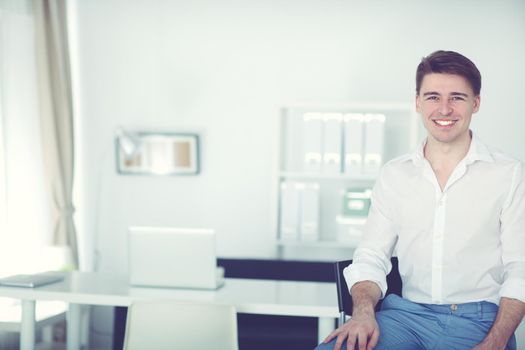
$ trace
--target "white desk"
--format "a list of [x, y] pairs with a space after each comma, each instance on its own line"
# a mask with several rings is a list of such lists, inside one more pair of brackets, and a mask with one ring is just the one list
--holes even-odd
[[334, 327], [334, 323], [338, 316], [336, 289], [334, 283], [314, 282], [302, 282], [244, 279], [226, 279], [225, 285], [216, 291], [152, 288], [138, 288], [129, 286], [128, 282], [114, 276], [91, 273], [74, 272], [66, 274], [63, 282], [32, 289], [24, 288], [0, 287], [0, 296], [10, 297], [22, 300], [21, 350], [34, 349], [35, 337], [35, 300], [61, 300], [69, 303], [67, 332], [68, 350], [80, 349], [80, 304], [93, 305], [128, 306], [136, 300], [159, 299], [169, 299], [207, 302], [234, 305], [239, 313], [319, 317], [318, 339], [322, 340]]

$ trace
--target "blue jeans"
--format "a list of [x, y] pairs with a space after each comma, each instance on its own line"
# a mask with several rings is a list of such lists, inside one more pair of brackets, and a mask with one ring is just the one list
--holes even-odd
[[[380, 311], [375, 314], [380, 330], [379, 342], [374, 350], [399, 350], [434, 349], [438, 350], [461, 349], [470, 349], [482, 341], [491, 327], [496, 317], [498, 306], [488, 302], [477, 302], [453, 305], [418, 304], [402, 298], [391, 293], [384, 300]], [[332, 350], [336, 339], [327, 344], [320, 344], [315, 350]], [[506, 350], [516, 350], [516, 344], [514, 335], [507, 344]], [[346, 342], [342, 348], [346, 350]]]

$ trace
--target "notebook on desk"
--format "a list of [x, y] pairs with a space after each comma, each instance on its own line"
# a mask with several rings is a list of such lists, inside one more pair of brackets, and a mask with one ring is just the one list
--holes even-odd
[[205, 229], [197, 229], [158, 227], [144, 227], [134, 226], [129, 228], [128, 243], [129, 280], [131, 285], [137, 286], [186, 288], [201, 289], [216, 289], [224, 284], [224, 268], [217, 267], [216, 254], [215, 234], [213, 230]]
[[3, 278], [0, 279], [0, 286], [19, 287], [34, 288], [45, 285], [61, 281], [64, 279], [64, 276], [53, 272], [43, 272], [45, 273], [29, 274], [23, 274], [15, 275]]

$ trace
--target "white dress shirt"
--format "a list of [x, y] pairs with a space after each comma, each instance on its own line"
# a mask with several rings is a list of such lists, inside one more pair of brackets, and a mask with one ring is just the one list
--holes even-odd
[[399, 270], [403, 284], [403, 297], [417, 303], [448, 304], [482, 301], [487, 301], [499, 304], [500, 297], [514, 298], [525, 302], [525, 170], [522, 163], [486, 146], [474, 135], [467, 155], [456, 167], [442, 191], [430, 164], [423, 156], [424, 141], [414, 153], [399, 157], [385, 164], [373, 190], [371, 207], [362, 242], [355, 252], [353, 263], [343, 271], [349, 288], [359, 281], [369, 280], [378, 283], [384, 297], [387, 289], [386, 276], [391, 269], [390, 259], [395, 247], [399, 262]]

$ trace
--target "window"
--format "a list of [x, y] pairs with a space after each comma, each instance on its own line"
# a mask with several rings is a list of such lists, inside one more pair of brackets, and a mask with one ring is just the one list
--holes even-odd
[[33, 250], [50, 242], [50, 215], [48, 203], [48, 195], [45, 190], [43, 160], [38, 105], [33, 16], [30, 1], [7, 0], [0, 2], [0, 117], [1, 124], [0, 131], [0, 211], [1, 228], [0, 235], [0, 275], [8, 274], [15, 265], [18, 273], [22, 270], [30, 272], [41, 268], [39, 259], [30, 255]]

